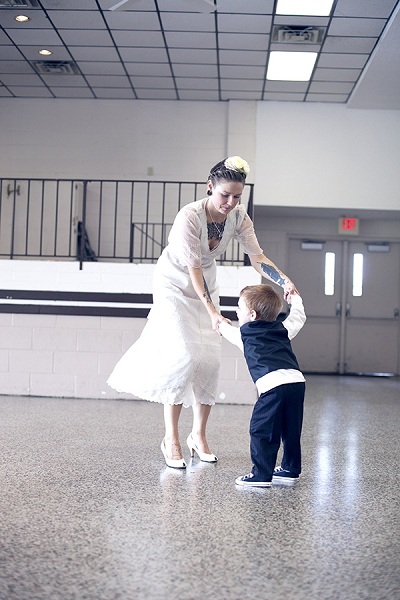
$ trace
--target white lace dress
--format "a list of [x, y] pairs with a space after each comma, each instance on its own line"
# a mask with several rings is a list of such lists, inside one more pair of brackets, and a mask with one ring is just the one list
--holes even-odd
[[164, 403], [191, 406], [198, 402], [211, 405], [215, 403], [220, 364], [221, 337], [212, 329], [209, 315], [193, 288], [187, 266], [197, 268], [201, 266], [214, 305], [219, 308], [219, 292], [216, 277], [216, 258], [225, 252], [230, 241], [234, 238], [240, 242], [245, 252], [250, 255], [258, 255], [262, 253], [254, 232], [253, 224], [242, 205], [238, 205], [228, 214], [222, 238], [218, 246], [212, 250], [209, 249], [205, 206], [208, 198], [185, 205], [177, 214], [168, 239], [168, 243], [156, 265], [153, 284], [153, 305], [141, 336], [122, 357], [116, 365], [107, 383], [119, 392], [126, 392], [142, 399]]

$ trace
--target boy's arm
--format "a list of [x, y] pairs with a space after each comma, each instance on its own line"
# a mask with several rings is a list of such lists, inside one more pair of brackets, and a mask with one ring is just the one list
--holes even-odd
[[290, 312], [288, 316], [282, 323], [288, 331], [289, 339], [293, 339], [301, 329], [306, 321], [306, 317], [302, 300], [301, 296], [297, 294], [291, 294], [290, 299]]
[[231, 343], [235, 345], [243, 352], [243, 345], [240, 332], [240, 329], [236, 327], [225, 322], [221, 322], [218, 327], [220, 334]]

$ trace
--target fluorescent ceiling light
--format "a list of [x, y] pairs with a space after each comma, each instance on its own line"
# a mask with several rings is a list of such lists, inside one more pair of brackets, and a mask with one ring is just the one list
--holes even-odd
[[267, 74], [267, 80], [298, 81], [306, 81], [310, 80], [317, 56], [317, 52], [293, 52], [271, 51], [270, 56]]
[[330, 16], [331, 11], [334, 0], [278, 0], [276, 14], [283, 15], [294, 15], [317, 16]]

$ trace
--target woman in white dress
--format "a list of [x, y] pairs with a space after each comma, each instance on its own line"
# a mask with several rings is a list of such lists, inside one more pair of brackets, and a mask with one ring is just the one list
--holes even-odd
[[211, 169], [207, 184], [207, 197], [184, 206], [176, 216], [165, 248], [156, 264], [153, 286], [153, 306], [148, 316], [148, 320], [140, 337], [118, 362], [108, 380], [108, 385], [121, 392], [127, 392], [146, 400], [164, 403], [165, 436], [160, 446], [168, 467], [186, 468], [180, 443], [178, 425], [182, 406], [193, 408], [193, 426], [187, 442], [192, 457], [195, 451], [203, 462], [217, 462], [217, 458], [210, 450], [206, 437], [206, 427], [211, 408], [215, 401], [219, 375], [221, 342], [217, 324], [226, 319], [220, 313], [215, 259], [225, 252], [233, 237], [240, 242], [252, 265], [261, 275], [283, 287], [285, 297], [295, 289], [294, 284], [264, 254], [257, 241], [252, 222], [240, 200], [250, 166], [242, 159], [236, 156], [225, 159]]

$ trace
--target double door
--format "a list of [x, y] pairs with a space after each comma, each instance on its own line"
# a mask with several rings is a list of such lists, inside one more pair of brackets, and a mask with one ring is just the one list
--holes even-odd
[[289, 243], [289, 261], [288, 272], [296, 284], [303, 298], [307, 317], [307, 324], [293, 341], [293, 346], [303, 371], [321, 373], [399, 374], [400, 327], [399, 322], [400, 294], [400, 243], [367, 242], [348, 240], [334, 240], [330, 241], [291, 239]]

